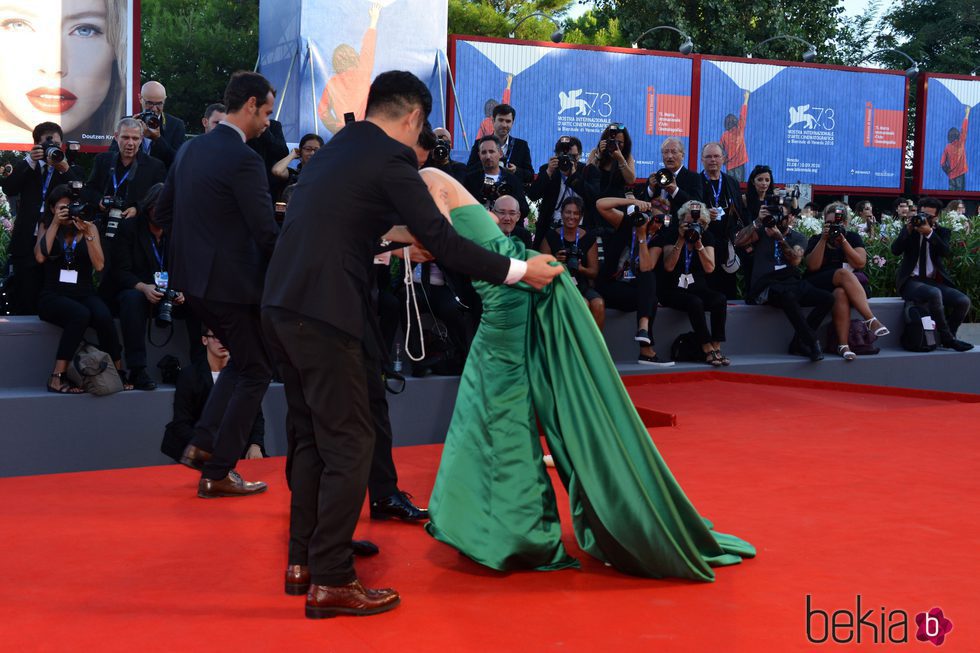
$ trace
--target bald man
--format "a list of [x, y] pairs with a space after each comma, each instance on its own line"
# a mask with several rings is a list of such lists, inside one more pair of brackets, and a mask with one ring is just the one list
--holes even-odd
[[435, 136], [438, 141], [443, 141], [449, 150], [443, 155], [441, 149], [434, 149], [429, 155], [423, 167], [432, 167], [440, 169], [453, 177], [461, 183], [465, 184], [467, 169], [465, 164], [451, 159], [451, 153], [453, 141], [451, 133], [443, 127], [438, 127], [433, 130]]
[[155, 113], [159, 119], [159, 126], [151, 129], [149, 125], [144, 124], [142, 148], [142, 152], [162, 161], [168, 169], [186, 138], [186, 130], [185, 123], [180, 119], [164, 112], [164, 108], [167, 97], [165, 87], [157, 81], [148, 81], [142, 86], [139, 97], [141, 108], [141, 114], [148, 112]]

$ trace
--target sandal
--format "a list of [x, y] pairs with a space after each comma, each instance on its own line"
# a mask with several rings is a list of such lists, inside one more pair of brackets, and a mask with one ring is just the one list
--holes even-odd
[[731, 364], [731, 360], [727, 357], [719, 350], [713, 350], [717, 360], [724, 366], [728, 366]]
[[707, 351], [709, 352], [704, 352], [706, 357], [704, 362], [714, 367], [721, 367], [723, 364], [718, 356], [718, 352], [712, 350]]
[[80, 394], [85, 393], [83, 389], [74, 386], [64, 379], [64, 373], [52, 373], [49, 378], [55, 378], [59, 380], [59, 384], [57, 388], [49, 381], [47, 385], [47, 391], [52, 393], [65, 394]]
[[855, 353], [851, 351], [848, 345], [839, 345], [837, 348], [837, 353], [843, 358], [847, 361], [853, 361], [857, 357]]
[[877, 337], [882, 337], [890, 334], [890, 330], [874, 316], [868, 320], [864, 321], [865, 325], [870, 333], [872, 330], [872, 323], [877, 323], [878, 326], [873, 330], [873, 334]]

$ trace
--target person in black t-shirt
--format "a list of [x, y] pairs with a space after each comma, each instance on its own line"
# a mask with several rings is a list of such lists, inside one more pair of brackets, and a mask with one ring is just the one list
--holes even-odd
[[847, 230], [848, 211], [844, 204], [835, 202], [823, 209], [824, 225], [821, 234], [810, 237], [806, 250], [806, 280], [816, 287], [834, 293], [833, 321], [838, 339], [838, 354], [847, 360], [853, 360], [856, 356], [847, 345], [850, 322], [850, 313], [853, 306], [864, 319], [866, 327], [877, 336], [887, 335], [890, 331], [873, 314], [868, 303], [867, 278], [861, 271], [866, 266], [867, 255], [862, 238], [857, 232]]
[[[710, 219], [707, 207], [699, 201], [693, 200], [684, 204], [678, 211], [678, 224], [666, 233], [663, 258], [664, 264], [663, 287], [660, 292], [661, 301], [666, 306], [687, 312], [691, 323], [705, 356], [705, 362], [714, 367], [729, 365], [731, 361], [720, 352], [721, 342], [725, 341], [725, 328], [727, 313], [727, 301], [724, 294], [709, 288], [706, 277], [715, 269], [715, 239], [708, 230]], [[709, 332], [705, 317], [705, 310], [711, 314], [711, 328]]]
[[580, 291], [588, 303], [590, 311], [600, 329], [604, 328], [605, 306], [603, 298], [592, 285], [599, 273], [598, 252], [595, 235], [580, 227], [584, 213], [584, 203], [580, 197], [565, 198], [560, 207], [562, 226], [546, 232], [540, 251], [545, 254], [554, 254], [557, 260], [565, 265], [575, 280]]

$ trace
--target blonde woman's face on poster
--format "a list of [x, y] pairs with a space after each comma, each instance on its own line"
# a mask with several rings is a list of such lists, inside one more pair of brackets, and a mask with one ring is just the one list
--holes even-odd
[[0, 36], [3, 52], [0, 58], [0, 100], [8, 120], [29, 131], [40, 122], [49, 121], [58, 122], [66, 133], [76, 129], [90, 119], [106, 98], [112, 80], [114, 52], [107, 38], [106, 0], [0, 0]]

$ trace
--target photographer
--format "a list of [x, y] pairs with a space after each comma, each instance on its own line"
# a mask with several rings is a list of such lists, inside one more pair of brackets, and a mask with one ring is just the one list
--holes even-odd
[[885, 336], [890, 332], [873, 314], [868, 303], [867, 278], [862, 271], [867, 263], [867, 255], [862, 238], [857, 232], [847, 230], [848, 214], [846, 205], [836, 202], [825, 207], [822, 233], [811, 237], [806, 248], [806, 280], [818, 289], [832, 292], [835, 300], [832, 313], [838, 342], [837, 353], [848, 361], [856, 359], [856, 354], [850, 350], [848, 343], [851, 308], [855, 308], [864, 319], [866, 328], [876, 336]]
[[482, 170], [468, 173], [464, 186], [476, 198], [483, 202], [488, 209], [492, 207], [494, 200], [503, 195], [512, 195], [518, 200], [520, 207], [522, 224], [529, 211], [522, 181], [512, 173], [502, 167], [500, 163], [502, 152], [499, 140], [494, 136], [488, 136], [478, 141], [476, 146]]
[[64, 150], [62, 129], [58, 124], [51, 122], [37, 124], [32, 133], [34, 146], [25, 158], [12, 167], [10, 174], [2, 179], [2, 190], [10, 198], [19, 197], [19, 205], [9, 245], [9, 262], [13, 269], [12, 284], [7, 288], [9, 295], [8, 300], [14, 314], [32, 315], [37, 313], [37, 303], [43, 281], [43, 272], [36, 262], [34, 254], [35, 238], [39, 223], [47, 214], [45, 203], [48, 193], [57, 186], [73, 181], [83, 181], [83, 172], [71, 159], [72, 152]]
[[137, 216], [139, 204], [153, 185], [165, 181], [167, 172], [163, 163], [140, 150], [142, 128], [136, 119], [124, 118], [118, 122], [114, 137], [118, 149], [102, 153], [96, 156], [91, 174], [86, 186], [90, 194], [101, 199], [99, 206], [103, 216], [102, 233], [107, 240], [113, 239], [122, 221]]
[[670, 203], [672, 217], [677, 218], [680, 207], [692, 200], [702, 201], [702, 186], [700, 176], [683, 166], [684, 148], [682, 141], [674, 137], [669, 137], [662, 142], [661, 149], [663, 168], [648, 175], [647, 185], [640, 191], [638, 197], [643, 200], [664, 199]]
[[724, 158], [724, 151], [720, 144], [713, 142], [705, 145], [702, 149], [701, 155], [703, 170], [701, 174], [702, 182], [702, 198], [708, 207], [711, 221], [709, 229], [716, 243], [716, 266], [714, 272], [708, 275], [708, 282], [710, 287], [725, 294], [727, 299], [732, 300], [738, 297], [736, 269], [732, 269], [734, 259], [730, 262], [730, 244], [748, 219], [738, 183], [734, 178], [721, 171]]
[[528, 190], [527, 197], [533, 201], [541, 200], [538, 220], [533, 247], [539, 250], [546, 235], [563, 224], [562, 208], [566, 199], [576, 197], [582, 200], [586, 228], [592, 231], [596, 226], [590, 208], [594, 206], [595, 200], [598, 193], [598, 179], [593, 168], [581, 165], [580, 160], [582, 147], [579, 138], [567, 136], [561, 136], [555, 145], [554, 154], [546, 165], [542, 166], [537, 177]]
[[[294, 148], [283, 158], [272, 167], [272, 175], [286, 182], [288, 186], [296, 183], [304, 165], [310, 160], [323, 145], [323, 139], [316, 134], [308, 133], [301, 138], [298, 148]], [[290, 163], [298, 159], [300, 161], [296, 168], [289, 168]]]
[[[523, 186], [530, 183], [534, 177], [534, 173], [529, 146], [527, 141], [514, 137], [511, 133], [516, 116], [516, 110], [508, 104], [498, 104], [492, 109], [493, 134], [501, 149], [501, 156], [502, 166], [506, 171], [520, 179], [521, 187], [516, 187], [523, 195]], [[472, 149], [467, 164], [467, 169], [471, 172], [478, 170], [483, 157], [479, 151], [479, 147], [486, 137], [477, 140]]]
[[634, 339], [641, 347], [637, 363], [663, 367], [672, 366], [674, 362], [661, 360], [654, 350], [654, 342], [651, 334], [658, 303], [656, 278], [654, 270], [662, 254], [664, 241], [663, 227], [670, 208], [661, 199], [650, 203], [637, 200], [611, 197], [598, 199], [597, 210], [613, 231], [610, 235], [604, 236], [605, 256], [598, 275], [596, 286], [606, 305], [617, 310], [636, 312], [638, 329]]
[[91, 326], [96, 330], [100, 348], [111, 356], [117, 370], [121, 369], [120, 348], [113, 320], [109, 309], [97, 294], [93, 284], [93, 273], [102, 271], [105, 261], [99, 233], [94, 223], [86, 219], [91, 217], [91, 209], [80, 201], [81, 182], [73, 182], [78, 188], [60, 185], [49, 192], [46, 202], [49, 213], [39, 226], [35, 249], [36, 262], [43, 266], [44, 282], [38, 305], [38, 315], [42, 320], [60, 326], [63, 330], [58, 346], [55, 365], [47, 386], [48, 391], [58, 393], [77, 393], [82, 391], [72, 387], [64, 376], [69, 363], [82, 341], [86, 329]]
[[627, 190], [636, 180], [635, 162], [631, 154], [632, 140], [625, 125], [618, 123], [612, 123], [604, 130], [596, 147], [589, 154], [587, 165], [593, 168], [598, 179], [598, 197], [625, 197]]
[[[971, 303], [969, 297], [956, 288], [942, 260], [950, 255], [950, 230], [937, 225], [937, 218], [942, 208], [942, 201], [925, 196], [918, 201], [918, 210], [908, 221], [891, 245], [893, 255], [902, 256], [896, 280], [896, 287], [904, 300], [927, 305], [930, 315], [935, 322], [941, 346], [958, 351], [972, 350], [972, 344], [956, 339], [957, 330], [969, 311]], [[948, 321], [946, 315], [947, 307], [950, 312]]]
[[[809, 357], [814, 362], [824, 359], [816, 331], [833, 306], [834, 298], [832, 293], [817, 288], [800, 278], [799, 266], [803, 259], [806, 240], [803, 235], [791, 228], [792, 217], [787, 206], [776, 206], [772, 215], [767, 206], [761, 210], [759, 219], [754, 221], [740, 231], [735, 244], [739, 247], [753, 246], [754, 262], [746, 304], [768, 304], [782, 309], [793, 326], [796, 335], [790, 347], [790, 352]], [[814, 307], [805, 319], [802, 314], [801, 307]]]
[[113, 264], [110, 270], [111, 281], [115, 294], [113, 303], [117, 303], [129, 381], [137, 390], [154, 390], [156, 385], [147, 372], [147, 349], [148, 319], [152, 317], [159, 326], [173, 325], [173, 319], [185, 318], [192, 359], [198, 359], [199, 347], [194, 344], [200, 337], [200, 323], [180, 308], [185, 303], [183, 294], [169, 285], [168, 263], [168, 238], [154, 220], [155, 205], [164, 184], [157, 184], [148, 191], [144, 200], [143, 209], [137, 217], [123, 222], [111, 246]]
[[540, 251], [545, 254], [554, 254], [557, 260], [566, 266], [586, 301], [593, 316], [600, 330], [604, 327], [605, 305], [603, 298], [592, 285], [599, 273], [598, 250], [595, 235], [580, 227], [584, 212], [584, 205], [581, 197], [573, 196], [565, 199], [560, 206], [562, 225], [556, 229], [549, 230], [542, 242]]
[[144, 84], [140, 92], [141, 113], [133, 116], [143, 124], [141, 151], [161, 161], [167, 169], [173, 162], [186, 137], [186, 128], [183, 120], [164, 112], [166, 97], [166, 91], [163, 85], [155, 81], [149, 81]]
[[452, 145], [453, 145], [452, 136], [447, 129], [440, 127], [434, 129], [433, 132], [437, 140], [435, 146], [428, 156], [423, 166], [439, 169], [453, 177], [462, 184], [466, 184], [467, 168], [465, 164], [451, 159]]
[[[660, 293], [661, 301], [665, 306], [687, 312], [692, 327], [698, 339], [707, 364], [717, 367], [730, 365], [731, 361], [720, 350], [721, 343], [725, 341], [725, 329], [727, 313], [727, 301], [723, 294], [708, 287], [706, 276], [715, 269], [715, 240], [708, 230], [709, 214], [706, 206], [697, 200], [688, 202], [680, 208], [677, 226], [666, 232], [663, 257], [664, 265], [664, 286]], [[709, 332], [705, 317], [705, 310], [711, 314], [711, 328]]]

